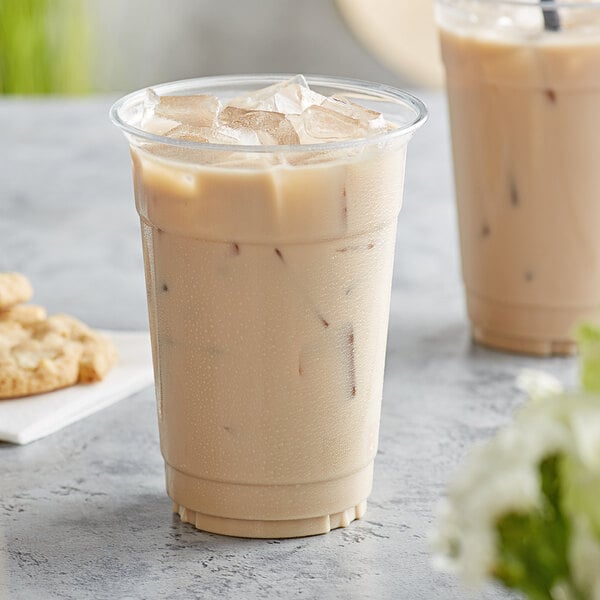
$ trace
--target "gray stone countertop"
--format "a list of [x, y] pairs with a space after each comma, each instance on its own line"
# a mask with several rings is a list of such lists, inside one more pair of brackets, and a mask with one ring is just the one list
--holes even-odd
[[[575, 380], [576, 366], [573, 359], [532, 359], [489, 351], [471, 344], [465, 313], [460, 277], [446, 109], [443, 96], [424, 94], [432, 117], [409, 146], [405, 200], [399, 223], [380, 443], [374, 487], [365, 519], [324, 536], [278, 541], [242, 540], [203, 533], [178, 521], [165, 494], [152, 388], [42, 440], [21, 448], [0, 443], [0, 597], [13, 600], [96, 599], [262, 598], [442, 599], [477, 598], [484, 600], [511, 598], [506, 592], [492, 587], [469, 593], [452, 577], [432, 571], [427, 545], [436, 503], [470, 446], [491, 436], [521, 402], [512, 382], [522, 367], [547, 368], [569, 383]], [[140, 239], [133, 202], [126, 142], [108, 120], [109, 97], [80, 100], [0, 100], [0, 270], [21, 270], [33, 280], [36, 300], [53, 312], [69, 312], [100, 328], [147, 329]]]

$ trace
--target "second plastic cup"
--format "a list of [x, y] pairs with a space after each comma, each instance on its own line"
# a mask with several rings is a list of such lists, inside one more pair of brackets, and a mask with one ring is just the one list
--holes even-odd
[[598, 168], [600, 145], [600, 3], [539, 2], [535, 0], [437, 0], [437, 12], [447, 79], [463, 271], [469, 315], [475, 340], [486, 345], [507, 350], [542, 355], [571, 353], [576, 349], [571, 330], [577, 320], [594, 311], [600, 302], [600, 176]]
[[[165, 461], [168, 494], [181, 518], [204, 530], [243, 537], [289, 537], [323, 533], [362, 516], [370, 490], [377, 444], [397, 216], [402, 202], [406, 145], [427, 114], [422, 103], [412, 96], [387, 87], [337, 79], [315, 78], [308, 80], [316, 91], [329, 95], [337, 92], [358, 94], [364, 104], [381, 112], [399, 128], [374, 138], [307, 146], [226, 146], [180, 141], [144, 133], [134, 126], [145, 94], [136, 92], [113, 106], [112, 117], [125, 132], [131, 145], [136, 201], [141, 221], [156, 380], [161, 448]], [[225, 100], [278, 82], [277, 76], [204, 78], [154, 87], [158, 94], [214, 94]]]

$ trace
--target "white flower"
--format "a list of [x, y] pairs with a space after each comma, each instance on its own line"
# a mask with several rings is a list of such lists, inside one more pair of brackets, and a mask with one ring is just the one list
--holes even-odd
[[434, 551], [434, 557], [433, 564], [436, 569], [457, 574], [465, 581], [474, 585], [483, 583], [494, 563], [495, 555], [496, 535], [494, 529], [489, 527], [480, 527], [478, 522], [472, 523], [465, 512], [458, 510], [456, 505], [448, 500], [442, 500], [438, 507], [438, 517], [440, 526], [432, 540], [432, 547]]
[[551, 377], [541, 377], [539, 373], [529, 373], [521, 377], [521, 383], [539, 399], [522, 411], [511, 425], [501, 430], [487, 444], [472, 451], [464, 468], [449, 487], [447, 499], [439, 506], [439, 529], [434, 541], [435, 560], [434, 566], [443, 570], [456, 572], [468, 583], [479, 584], [489, 577], [497, 561], [497, 522], [501, 517], [511, 513], [527, 513], [541, 505], [542, 497], [539, 465], [545, 458], [572, 448], [571, 433], [562, 416], [561, 402], [555, 405], [551, 400], [561, 386]]
[[501, 516], [514, 512], [526, 512], [538, 506], [541, 502], [539, 461], [565, 445], [565, 428], [547, 419], [539, 422], [523, 422], [503, 430], [490, 442], [472, 453], [463, 471], [450, 486], [447, 500], [440, 505], [439, 516], [440, 528], [434, 542], [436, 556], [435, 567], [456, 572], [469, 584], [482, 583], [490, 574], [496, 561], [497, 532], [496, 523]]
[[526, 393], [530, 398], [534, 400], [562, 393], [564, 389], [563, 385], [557, 378], [547, 372], [530, 369], [524, 369], [517, 377], [516, 384], [518, 389]]
[[569, 555], [569, 560], [573, 573], [575, 582], [589, 600], [600, 600], [600, 540], [592, 532], [588, 522], [584, 517], [580, 516], [574, 519], [574, 524]]
[[597, 402], [593, 404], [581, 405], [577, 406], [572, 412], [570, 416], [570, 423], [579, 458], [584, 464], [589, 469], [600, 474], [600, 403]]
[[550, 595], [553, 600], [577, 600], [577, 599], [573, 592], [572, 587], [568, 583], [563, 581], [561, 583], [554, 585], [550, 591]]

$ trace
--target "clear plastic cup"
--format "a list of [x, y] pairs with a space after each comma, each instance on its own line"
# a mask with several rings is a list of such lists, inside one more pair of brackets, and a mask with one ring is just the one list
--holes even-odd
[[574, 353], [573, 323], [594, 311], [600, 301], [600, 180], [596, 158], [600, 155], [600, 12], [600, 2], [547, 2], [542, 5], [536, 0], [437, 0], [437, 15], [447, 79], [462, 260], [468, 310], [475, 340], [491, 347], [539, 355]]
[[[363, 515], [371, 486], [377, 444], [397, 216], [402, 203], [406, 144], [427, 117], [424, 105], [414, 97], [387, 86], [315, 76], [308, 81], [317, 92], [353, 94], [364, 105], [380, 111], [399, 128], [368, 139], [299, 146], [231, 146], [175, 140], [141, 131], [138, 126], [145, 91], [139, 91], [120, 100], [111, 109], [112, 120], [123, 130], [131, 146], [136, 202], [141, 222], [154, 361], [161, 449], [165, 462], [168, 493], [182, 519], [203, 530], [244, 537], [290, 537], [324, 533]], [[280, 76], [224, 76], [170, 83], [154, 87], [159, 95], [213, 94], [225, 100], [286, 79]]]

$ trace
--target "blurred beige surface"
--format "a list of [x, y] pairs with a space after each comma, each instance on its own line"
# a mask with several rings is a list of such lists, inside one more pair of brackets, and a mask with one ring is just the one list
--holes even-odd
[[336, 0], [339, 8], [349, 26], [370, 51], [387, 66], [415, 85], [439, 88], [443, 82], [443, 71], [439, 51], [437, 32], [435, 26], [433, 0]]

